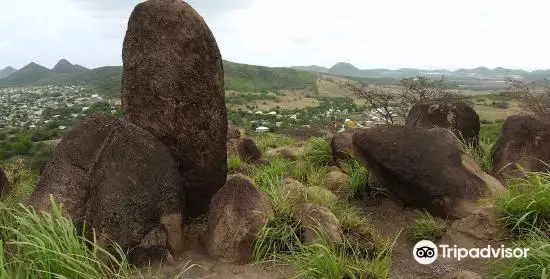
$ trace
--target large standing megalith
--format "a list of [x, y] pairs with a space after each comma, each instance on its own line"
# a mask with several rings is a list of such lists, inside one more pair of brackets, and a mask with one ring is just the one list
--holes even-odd
[[224, 185], [227, 173], [226, 161], [227, 157], [227, 114], [224, 99], [224, 73], [221, 55], [213, 34], [202, 18], [191, 6], [180, 0], [150, 0], [136, 5], [130, 17], [122, 51], [123, 63], [122, 94], [122, 103], [124, 118], [150, 132], [170, 149], [177, 163], [184, 180], [187, 213], [191, 216], [196, 216], [206, 212], [212, 196]]

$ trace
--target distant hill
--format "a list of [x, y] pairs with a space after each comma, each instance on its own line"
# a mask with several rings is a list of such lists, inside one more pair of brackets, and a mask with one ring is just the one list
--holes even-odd
[[52, 69], [52, 71], [57, 73], [64, 74], [68, 74], [84, 72], [90, 70], [80, 65], [74, 65], [67, 60], [66, 59], [62, 59], [58, 61], [58, 62]]
[[33, 62], [31, 63], [11, 74], [5, 78], [0, 80], [0, 85], [8, 86], [19, 85], [31, 85], [40, 81], [41, 80], [52, 78], [58, 74], [49, 69]]
[[12, 68], [14, 67], [9, 66], [1, 70], [0, 71], [0, 79], [6, 78], [6, 77], [15, 72], [16, 72], [16, 69]]
[[510, 76], [520, 76], [533, 81], [550, 78], [550, 70], [538, 70], [530, 72], [524, 70], [508, 69], [500, 67], [493, 69], [485, 67], [479, 67], [472, 69], [460, 69], [453, 71], [443, 69], [439, 70], [429, 70], [409, 68], [403, 68], [395, 70], [383, 69], [359, 69], [350, 63], [344, 62], [339, 62], [329, 69], [321, 66], [293, 66], [292, 68], [303, 71], [326, 73], [333, 75], [361, 78], [401, 78], [412, 77], [420, 75], [425, 75], [437, 77], [443, 75], [451, 79], [501, 79]]
[[[98, 68], [70, 74], [64, 73], [57, 73], [35, 63], [32, 63], [24, 68], [10, 75], [9, 79], [4, 79], [0, 80], [0, 86], [50, 85], [86, 85], [110, 97], [120, 96], [121, 92], [121, 88], [122, 66], [110, 66]], [[225, 82], [225, 89], [244, 92], [265, 92], [273, 90], [290, 89], [314, 89], [316, 82], [318, 76], [314, 73], [301, 71], [289, 68], [274, 68], [259, 66], [235, 63], [228, 61], [224, 61]]]
[[303, 71], [315, 72], [322, 73], [327, 73], [329, 69], [325, 67], [313, 65], [309, 65], [311, 66], [294, 66], [290, 67], [290, 68]]

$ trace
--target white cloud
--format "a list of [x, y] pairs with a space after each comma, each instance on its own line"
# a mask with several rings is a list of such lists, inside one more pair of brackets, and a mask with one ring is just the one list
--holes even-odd
[[[338, 1], [318, 0], [195, 0], [190, 2], [206, 20], [216, 37], [224, 58], [236, 62], [274, 66], [307, 65], [314, 64], [328, 66], [340, 61], [348, 61], [360, 68], [398, 67], [443, 68], [474, 67], [479, 66], [521, 68], [549, 68], [550, 56], [546, 55], [550, 42], [545, 33], [547, 11], [550, 4], [543, 0], [474, 0], [452, 1], [428, 0], [342, 0]], [[0, 66], [9, 65], [20, 67], [32, 60], [50, 67], [63, 56], [73, 62], [92, 67], [120, 64], [120, 53], [128, 17], [137, 0], [126, 1], [88, 0], [42, 0], [22, 1], [0, 0], [0, 35]]]

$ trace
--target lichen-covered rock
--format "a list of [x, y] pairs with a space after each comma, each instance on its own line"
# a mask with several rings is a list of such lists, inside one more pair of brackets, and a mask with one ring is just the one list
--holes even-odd
[[260, 150], [258, 148], [253, 140], [248, 138], [244, 138], [244, 139], [239, 140], [237, 147], [238, 153], [241, 160], [242, 161], [248, 163], [253, 163], [262, 159], [262, 154]]
[[475, 146], [479, 146], [479, 140], [480, 122], [479, 117], [474, 109], [470, 106], [468, 104], [456, 102], [425, 102], [423, 103], [415, 104], [408, 113], [406, 120], [406, 125], [427, 128], [440, 127], [450, 129], [458, 138], [471, 145]]
[[349, 176], [341, 171], [332, 170], [328, 172], [325, 176], [324, 182], [326, 188], [341, 198], [348, 198], [350, 195], [350, 190], [348, 185], [349, 183]]
[[246, 264], [252, 259], [253, 251], [253, 244], [259, 231], [264, 227], [269, 217], [273, 216], [273, 210], [266, 195], [258, 191], [256, 187], [252, 184], [250, 179], [241, 174], [236, 174], [228, 177], [225, 185], [213, 197], [208, 215], [208, 232], [206, 244], [208, 254], [212, 257], [227, 262], [242, 264]]
[[187, 202], [187, 214], [193, 217], [206, 212], [211, 198], [224, 183], [227, 175], [227, 153], [226, 146], [228, 123], [224, 95], [224, 73], [221, 55], [213, 34], [200, 15], [188, 4], [183, 1], [149, 0], [136, 5], [130, 17], [122, 49], [123, 70], [122, 79], [122, 108], [125, 119], [148, 131], [169, 148], [184, 179]]
[[522, 176], [517, 166], [518, 165], [527, 171], [538, 171], [545, 172], [550, 170], [549, 163], [550, 165], [550, 121], [541, 119], [528, 115], [516, 115], [508, 117], [504, 122], [501, 133], [493, 148], [491, 156], [493, 167], [492, 174], [504, 184], [511, 177]]
[[432, 136], [428, 129], [413, 126], [381, 125], [354, 135], [354, 153], [360, 155], [361, 161], [366, 164], [368, 169], [374, 173], [377, 181], [407, 205], [427, 209], [431, 213], [440, 217], [463, 218], [470, 215], [478, 206], [478, 201], [499, 192], [505, 191], [503, 186], [490, 181], [474, 162], [469, 161], [464, 155], [461, 150], [451, 143], [444, 141]]
[[343, 239], [343, 234], [339, 220], [336, 217], [328, 208], [310, 203], [305, 203], [296, 207], [296, 215], [304, 232], [304, 244], [312, 244], [324, 240], [336, 243], [342, 243]]
[[183, 182], [177, 167], [168, 149], [148, 132], [126, 121], [104, 114], [97, 114], [87, 119], [68, 134], [57, 147], [51, 159], [47, 164], [28, 202], [37, 209], [47, 211], [51, 209], [50, 193], [57, 202], [62, 204], [63, 211], [78, 224], [85, 220], [87, 228], [92, 228], [96, 231], [99, 243], [106, 245], [113, 241], [119, 244], [125, 251], [132, 249], [131, 258], [141, 258], [146, 251], [134, 248], [138, 247], [148, 233], [162, 225], [167, 233], [167, 242], [153, 245], [148, 244], [150, 248], [161, 249], [171, 248], [178, 251], [182, 249], [181, 223], [185, 200], [182, 186]]

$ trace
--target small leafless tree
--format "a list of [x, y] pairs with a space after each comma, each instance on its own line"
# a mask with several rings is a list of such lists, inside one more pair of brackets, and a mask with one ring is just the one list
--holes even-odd
[[372, 86], [358, 82], [348, 82], [343, 85], [358, 97], [365, 100], [367, 104], [375, 110], [377, 115], [383, 119], [388, 123], [396, 123], [397, 118], [404, 119], [409, 110], [413, 105], [424, 101], [437, 100], [449, 100], [456, 101], [462, 98], [458, 92], [453, 92], [450, 86], [445, 83], [443, 79], [437, 80], [432, 80], [426, 77], [420, 76], [414, 78], [406, 78], [401, 80], [399, 88], [384, 86]]
[[[546, 85], [542, 87], [534, 82], [526, 82], [520, 79], [508, 78], [506, 80], [507, 88], [507, 92], [511, 97], [519, 102], [523, 109], [532, 114], [541, 118], [550, 119], [550, 87]], [[542, 89], [537, 92], [537, 87]]]
[[361, 85], [353, 84], [350, 82], [346, 82], [346, 87], [354, 93], [358, 97], [365, 100], [367, 104], [375, 110], [377, 115], [384, 119], [388, 123], [395, 123], [395, 116], [394, 112], [391, 108], [399, 106], [401, 101], [398, 94], [393, 93], [391, 88], [383, 87], [374, 87], [366, 85]]

